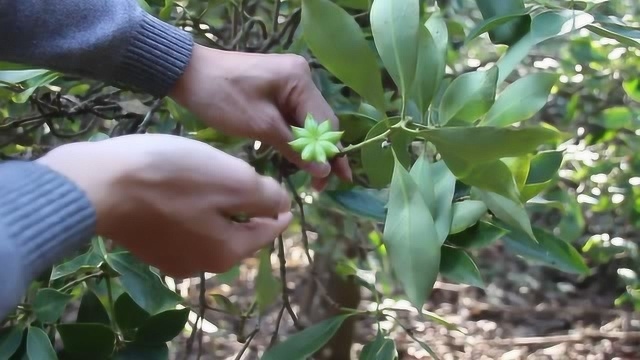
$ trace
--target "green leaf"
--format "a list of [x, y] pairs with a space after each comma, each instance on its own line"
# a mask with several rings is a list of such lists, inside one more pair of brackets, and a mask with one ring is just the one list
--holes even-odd
[[52, 288], [43, 288], [38, 290], [32, 305], [34, 313], [39, 320], [45, 323], [53, 323], [57, 321], [64, 311], [67, 305], [73, 296], [69, 294], [62, 293]]
[[640, 29], [613, 23], [600, 23], [598, 24], [591, 24], [586, 26], [587, 29], [596, 34], [604, 37], [616, 40], [622, 44], [632, 47], [640, 47]]
[[472, 196], [476, 197], [483, 201], [495, 216], [509, 225], [523, 232], [529, 236], [531, 240], [536, 241], [536, 239], [532, 231], [530, 219], [523, 205], [514, 202], [500, 195], [479, 189], [472, 189]]
[[530, 260], [537, 261], [548, 265], [565, 272], [584, 275], [589, 273], [589, 269], [584, 262], [578, 251], [568, 243], [560, 239], [548, 232], [538, 228], [534, 228], [533, 232], [538, 242], [533, 241], [516, 229], [508, 229], [512, 232], [504, 237], [504, 241], [505, 247], [512, 252]]
[[385, 203], [379, 198], [366, 189], [360, 188], [355, 188], [348, 190], [327, 191], [323, 192], [337, 205], [351, 214], [364, 218], [380, 222], [384, 222], [386, 215]]
[[157, 314], [147, 319], [143, 325], [138, 329], [135, 342], [149, 344], [161, 344], [172, 340], [182, 332], [188, 319], [190, 311], [187, 307], [183, 309], [169, 310]]
[[24, 328], [20, 325], [16, 325], [14, 326], [8, 327], [0, 330], [0, 359], [10, 359], [12, 355], [16, 352], [21, 345], [24, 333]]
[[569, 9], [551, 10], [543, 12], [533, 17], [531, 24], [531, 31], [510, 47], [505, 55], [496, 64], [499, 69], [498, 84], [502, 83], [522, 61], [536, 45], [546, 40], [567, 34], [580, 29], [588, 25], [594, 21], [593, 16], [582, 11]]
[[434, 163], [430, 163], [423, 152], [410, 169], [410, 174], [424, 198], [430, 211], [433, 216], [439, 243], [443, 244], [450, 230], [453, 215], [452, 204], [455, 191], [456, 178], [443, 161]]
[[302, 0], [301, 24], [305, 41], [315, 56], [323, 66], [341, 81], [363, 97], [368, 102], [381, 111], [385, 110], [385, 105], [380, 71], [375, 53], [366, 40], [362, 31], [355, 19], [339, 6], [328, 0]]
[[64, 323], [57, 326], [57, 330], [61, 337], [65, 352], [81, 356], [85, 358], [100, 359], [109, 357], [113, 352], [115, 348], [116, 336], [112, 329], [108, 326], [101, 324]]
[[273, 276], [271, 261], [271, 257], [269, 249], [265, 248], [260, 251], [259, 258], [259, 264], [258, 273], [256, 277], [256, 299], [260, 313], [264, 313], [270, 305], [274, 303], [278, 297], [281, 291], [280, 282]]
[[437, 278], [440, 259], [440, 245], [433, 218], [428, 206], [412, 178], [399, 162], [395, 160], [393, 177], [391, 182], [388, 205], [388, 211], [383, 234], [383, 240], [389, 255], [391, 265], [404, 290], [412, 304], [417, 308], [421, 309]]
[[[390, 183], [393, 172], [393, 168], [394, 156], [392, 150], [395, 151], [396, 156], [405, 167], [409, 166], [411, 162], [410, 155], [408, 151], [408, 147], [415, 135], [410, 133], [396, 129], [388, 136], [391, 146], [383, 147], [383, 140], [376, 141], [363, 146], [361, 150], [361, 157], [363, 169], [367, 176], [369, 181], [369, 186], [373, 188], [384, 188]], [[384, 133], [387, 129], [386, 121], [382, 121], [372, 127], [368, 134], [365, 141]], [[397, 123], [399, 119], [388, 119], [390, 125]]]
[[4, 87], [3, 83], [8, 84], [18, 84], [25, 81], [38, 77], [51, 71], [43, 69], [32, 69], [30, 70], [12, 70], [0, 71], [0, 87]]
[[[439, 51], [447, 49], [439, 49], [433, 37], [426, 26], [422, 26], [419, 31], [417, 67], [415, 74], [415, 79], [410, 97], [416, 104], [420, 112], [420, 117], [413, 120], [416, 122], [425, 123], [423, 118], [430, 106], [441, 82], [445, 72], [445, 51]], [[435, 21], [441, 20], [441, 18], [434, 15], [428, 20]]]
[[478, 162], [468, 161], [446, 152], [442, 150], [441, 154], [446, 165], [461, 182], [469, 186], [474, 186], [481, 189], [494, 192], [514, 201], [519, 202], [519, 193], [512, 173], [505, 163], [499, 160], [488, 162]]
[[169, 353], [168, 346], [165, 344], [150, 346], [142, 344], [133, 343], [129, 343], [115, 355], [114, 360], [138, 360], [142, 359], [147, 360], [165, 360], [169, 359]]
[[484, 288], [484, 282], [482, 279], [479, 269], [471, 257], [463, 250], [447, 247], [446, 246], [442, 248], [442, 252], [440, 266], [440, 272], [442, 276], [459, 283]]
[[467, 43], [481, 35], [499, 26], [521, 18], [529, 17], [529, 14], [532, 12], [533, 8], [527, 9], [521, 9], [517, 11], [506, 14], [501, 14], [488, 18], [482, 22], [477, 24], [474, 28], [472, 28], [466, 38], [465, 43]]
[[124, 331], [136, 329], [143, 325], [150, 317], [150, 314], [138, 305], [131, 297], [128, 293], [122, 293], [116, 300], [114, 305], [115, 317], [117, 323], [120, 329]]
[[463, 74], [454, 79], [444, 92], [439, 108], [439, 120], [441, 125], [445, 125], [451, 120], [456, 120], [468, 122], [472, 122], [483, 116], [491, 107], [495, 101], [496, 89], [496, 84], [498, 76], [498, 67], [493, 67], [488, 70], [479, 70]]
[[479, 221], [477, 224], [460, 233], [452, 235], [446, 240], [454, 246], [470, 249], [476, 249], [483, 248], [493, 243], [508, 233], [508, 231], [487, 222]]
[[640, 122], [638, 119], [638, 115], [634, 114], [627, 106], [614, 106], [603, 111], [597, 119], [598, 120], [591, 121], [608, 129], [618, 130], [623, 129], [634, 130], [640, 126]]
[[369, 343], [364, 346], [358, 360], [394, 360], [398, 358], [397, 350], [395, 344], [393, 340], [385, 337], [382, 333], [378, 332], [375, 340]]
[[231, 315], [239, 316], [243, 315], [241, 309], [229, 299], [223, 295], [219, 294], [212, 294], [211, 297], [213, 303], [217, 305], [217, 307]]
[[399, 89], [404, 99], [410, 93], [415, 76], [418, 51], [418, 40], [420, 24], [420, 0], [374, 0], [371, 6], [370, 15], [371, 30], [376, 48], [385, 67]]
[[69, 261], [58, 265], [53, 268], [50, 278], [52, 281], [71, 275], [76, 275], [97, 270], [102, 262], [102, 258], [98, 252], [97, 253], [92, 247], [88, 252], [84, 253]]
[[52, 82], [57, 79], [60, 75], [54, 72], [48, 72], [37, 77], [27, 80], [26, 85], [26, 90], [23, 91], [12, 96], [12, 101], [19, 104], [25, 103], [34, 92], [40, 87], [48, 84]]
[[101, 323], [106, 325], [110, 325], [110, 318], [103, 304], [97, 296], [92, 290], [88, 289], [84, 293], [81, 300], [80, 305], [76, 319], [76, 322], [81, 323]]
[[40, 328], [31, 325], [28, 330], [26, 345], [26, 354], [28, 359], [47, 360], [57, 360], [58, 358], [46, 333]]
[[623, 88], [625, 92], [632, 100], [636, 102], [640, 102], [640, 79], [634, 78], [627, 80], [623, 82]]
[[136, 303], [151, 315], [156, 314], [165, 310], [174, 309], [177, 304], [181, 303], [182, 298], [164, 285], [159, 276], [150, 270], [148, 265], [142, 263], [130, 253], [126, 252], [120, 252], [118, 253], [111, 253], [106, 257], [107, 261], [111, 267], [121, 274], [119, 278], [122, 285]]
[[488, 162], [507, 157], [517, 157], [525, 155], [536, 150], [539, 145], [558, 139], [559, 133], [551, 129], [540, 127], [515, 128], [479, 127], [450, 127], [424, 130], [420, 133], [428, 140], [434, 143], [440, 152], [450, 154], [465, 160], [475, 162]]
[[457, 234], [476, 224], [481, 217], [487, 213], [487, 207], [482, 201], [474, 200], [467, 200], [460, 202], [453, 203], [453, 217], [450, 234]]
[[504, 158], [500, 160], [507, 165], [513, 175], [516, 185], [518, 190], [520, 190], [525, 186], [526, 180], [528, 176], [530, 168], [530, 163], [531, 155], [524, 155], [526, 156]]
[[550, 73], [533, 73], [517, 80], [506, 88], [500, 95], [479, 125], [489, 126], [504, 127], [530, 118], [538, 112], [546, 103], [552, 88], [558, 80], [559, 75]]
[[531, 161], [530, 170], [525, 184], [539, 184], [547, 182], [555, 177], [563, 161], [563, 151], [545, 151], [539, 153], [532, 157]]
[[315, 353], [330, 340], [344, 322], [352, 314], [344, 314], [324, 320], [297, 333], [291, 336], [281, 343], [277, 344], [265, 352], [261, 360], [305, 359]]

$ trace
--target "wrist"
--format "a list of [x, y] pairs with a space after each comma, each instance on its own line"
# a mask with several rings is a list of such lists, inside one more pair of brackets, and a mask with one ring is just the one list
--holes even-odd
[[[85, 194], [94, 209], [96, 216], [96, 226], [95, 230], [97, 235], [108, 236], [117, 224], [118, 213], [123, 201], [119, 184], [125, 176], [125, 161], [119, 162], [114, 167], [114, 162], [101, 159], [105, 155], [93, 151], [98, 144], [88, 143], [75, 143], [61, 146], [53, 150], [46, 155], [35, 161], [43, 165], [66, 178]], [[77, 156], [82, 152], [86, 156]], [[100, 164], [98, 169], [95, 165]], [[87, 161], [89, 157], [91, 161]]]

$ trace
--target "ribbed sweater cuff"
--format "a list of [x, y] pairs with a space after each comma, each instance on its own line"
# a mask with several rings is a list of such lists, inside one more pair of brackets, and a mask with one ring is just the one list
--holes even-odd
[[65, 177], [36, 162], [13, 161], [0, 164], [0, 227], [6, 232], [4, 238], [11, 242], [23, 266], [23, 270], [28, 279], [36, 277], [44, 270], [69, 254], [91, 238], [95, 229], [96, 217], [94, 208], [84, 193]]
[[142, 19], [138, 29], [134, 34], [114, 75], [114, 80], [119, 83], [123, 83], [158, 97], [166, 96], [184, 71], [190, 59], [194, 42], [190, 34], [178, 28], [164, 22], [141, 10]]

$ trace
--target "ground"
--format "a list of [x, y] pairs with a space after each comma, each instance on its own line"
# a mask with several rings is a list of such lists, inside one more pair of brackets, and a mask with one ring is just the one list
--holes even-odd
[[[496, 359], [509, 360], [532, 359], [552, 359], [627, 360], [640, 358], [640, 314], [614, 306], [614, 301], [620, 290], [614, 275], [596, 268], [598, 274], [585, 278], [569, 275], [540, 266], [533, 265], [505, 252], [497, 245], [478, 254], [479, 264], [487, 285], [485, 290], [446, 282], [438, 282], [426, 308], [460, 327], [464, 333], [449, 330], [436, 323], [419, 321], [406, 302], [386, 302], [385, 306], [398, 308], [397, 317], [407, 326], [412, 328], [414, 336], [430, 345], [444, 359]], [[218, 312], [207, 311], [205, 317], [212, 325], [204, 324], [209, 333], [203, 335], [201, 360], [236, 359], [243, 346], [234, 334], [235, 318]], [[255, 264], [250, 262], [241, 267], [241, 275], [232, 287], [218, 282], [215, 277], [207, 280], [206, 291], [228, 295], [234, 302], [248, 306], [254, 298]], [[241, 358], [247, 360], [258, 359], [270, 341], [280, 304], [276, 303], [261, 323], [259, 331]], [[400, 328], [394, 326], [393, 331], [401, 360], [430, 359], [429, 355]], [[306, 274], [304, 256], [300, 248], [289, 244], [288, 261], [288, 279], [291, 287], [302, 282]], [[198, 340], [196, 336], [190, 356], [186, 350], [190, 333], [186, 333], [171, 344], [172, 359], [198, 359]], [[376, 332], [372, 321], [361, 321], [356, 330], [357, 343], [352, 348], [352, 359], [356, 359], [360, 349]], [[193, 280], [184, 284], [183, 294], [194, 303], [198, 304], [199, 282]], [[296, 331], [289, 318], [285, 313], [280, 339]], [[372, 300], [364, 291], [361, 309], [366, 309]], [[297, 311], [298, 294], [291, 295], [292, 308]], [[250, 333], [255, 327], [255, 322], [249, 322], [244, 333]], [[393, 327], [392, 323], [382, 322], [383, 327]]]

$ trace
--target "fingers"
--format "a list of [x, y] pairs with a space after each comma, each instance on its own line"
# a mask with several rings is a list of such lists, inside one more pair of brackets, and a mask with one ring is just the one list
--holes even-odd
[[249, 256], [273, 242], [278, 236], [284, 232], [291, 222], [293, 218], [293, 214], [287, 211], [279, 214], [277, 219], [256, 218], [247, 223], [240, 224], [236, 223], [232, 225], [236, 235], [235, 239], [238, 251], [243, 257]]
[[291, 202], [288, 192], [273, 178], [266, 176], [261, 176], [254, 172], [248, 183], [252, 185], [244, 189], [238, 189], [238, 194], [232, 197], [235, 201], [226, 210], [234, 215], [241, 213], [251, 217], [264, 217], [275, 218], [280, 213], [289, 211]]
[[[308, 113], [310, 113], [319, 123], [328, 120], [332, 123], [333, 132], [339, 130], [339, 121], [331, 108], [322, 95], [320, 91], [309, 78], [306, 85], [301, 90], [302, 92], [298, 98], [293, 112], [297, 126], [302, 126]], [[339, 157], [332, 159], [331, 164], [332, 172], [345, 181], [352, 181], [352, 172], [346, 157]], [[338, 148], [342, 149], [342, 145], [338, 144]], [[324, 178], [327, 176], [322, 176], [318, 178]]]

